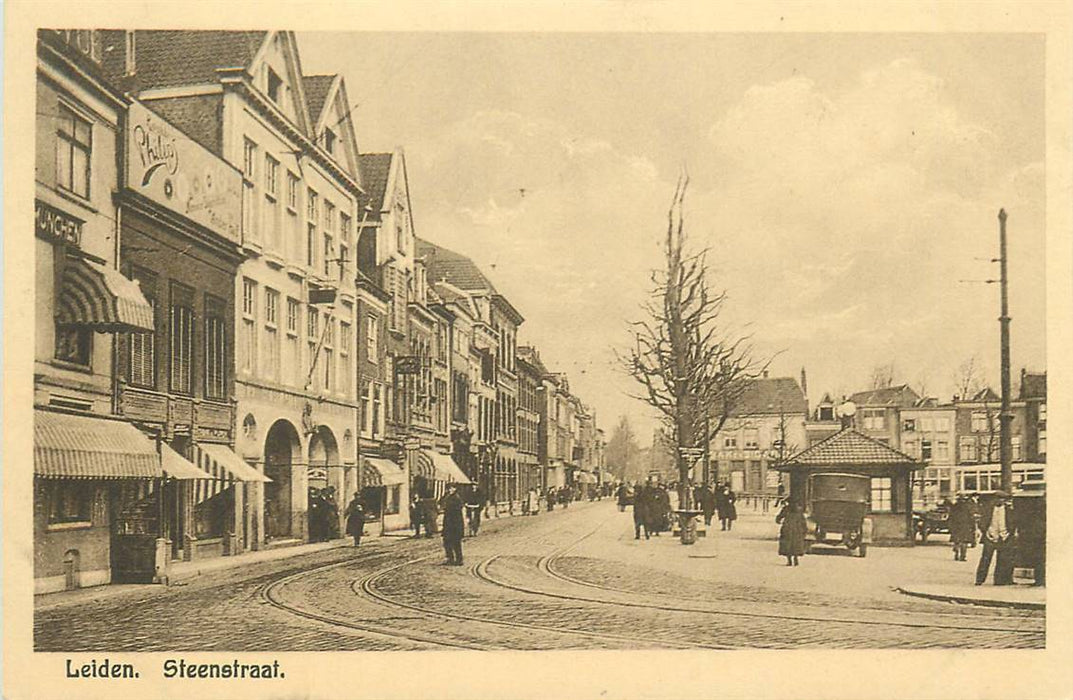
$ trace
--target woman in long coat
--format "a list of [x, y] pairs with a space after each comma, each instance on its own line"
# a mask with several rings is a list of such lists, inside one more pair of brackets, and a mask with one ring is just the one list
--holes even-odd
[[787, 566], [797, 566], [799, 562], [798, 557], [805, 553], [805, 540], [807, 529], [807, 524], [801, 506], [796, 503], [787, 503], [776, 517], [776, 523], [781, 523], [778, 554], [786, 557]]
[[966, 561], [967, 549], [970, 543], [975, 543], [975, 536], [976, 524], [971, 502], [963, 496], [959, 496], [955, 504], [949, 508], [948, 524], [955, 561]]
[[354, 547], [358, 546], [363, 535], [365, 520], [364, 508], [356, 493], [346, 509], [346, 534], [352, 536], [354, 541]]
[[715, 494], [709, 484], [706, 484], [699, 490], [698, 501], [704, 517], [705, 525], [710, 527], [712, 518], [716, 509], [716, 503]]
[[721, 497], [718, 497], [716, 503], [722, 530], [731, 530], [733, 522], [736, 518], [736, 505], [735, 507], [736, 496], [729, 486], [723, 485], [721, 492]]

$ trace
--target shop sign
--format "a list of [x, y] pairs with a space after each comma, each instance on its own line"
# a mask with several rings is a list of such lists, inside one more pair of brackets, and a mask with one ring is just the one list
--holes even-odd
[[51, 240], [59, 240], [79, 246], [84, 221], [68, 214], [39, 200], [35, 200], [35, 232], [38, 236]]
[[132, 102], [129, 109], [127, 135], [126, 181], [128, 188], [235, 242], [240, 242], [242, 183], [239, 171], [197, 143], [138, 102]]

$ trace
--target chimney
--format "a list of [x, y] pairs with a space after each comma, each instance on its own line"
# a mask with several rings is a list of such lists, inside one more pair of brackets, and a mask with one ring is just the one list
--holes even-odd
[[804, 367], [802, 367], [801, 372], [801, 387], [802, 391], [805, 396], [807, 402], [808, 395], [807, 378], [806, 371]]

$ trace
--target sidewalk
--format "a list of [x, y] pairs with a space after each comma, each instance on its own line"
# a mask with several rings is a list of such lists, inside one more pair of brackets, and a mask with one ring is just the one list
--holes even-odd
[[897, 587], [898, 592], [910, 596], [955, 603], [983, 605], [987, 606], [1042, 610], [1046, 609], [1046, 588], [1023, 584], [1004, 586], [983, 585], [979, 586], [964, 584], [960, 585], [914, 584]]

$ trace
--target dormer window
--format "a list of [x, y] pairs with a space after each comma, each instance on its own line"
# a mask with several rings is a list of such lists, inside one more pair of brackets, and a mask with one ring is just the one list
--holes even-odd
[[282, 86], [282, 80], [278, 74], [271, 68], [267, 68], [267, 90], [269, 98], [274, 102], [278, 103], [280, 98], [280, 94]]
[[326, 129], [324, 135], [324, 147], [327, 153], [334, 155], [334, 150], [336, 142], [336, 134], [330, 129]]

